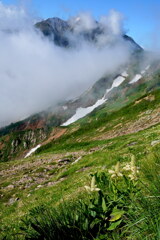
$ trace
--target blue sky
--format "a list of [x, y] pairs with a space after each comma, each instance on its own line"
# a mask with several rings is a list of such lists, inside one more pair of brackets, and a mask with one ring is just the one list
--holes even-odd
[[1, 0], [2, 3], [7, 4], [23, 4], [27, 5], [34, 13], [40, 17], [45, 18], [56, 16], [65, 19], [82, 11], [88, 11], [92, 13], [98, 20], [99, 15], [104, 15], [108, 13], [110, 9], [114, 9], [121, 12], [125, 18], [125, 27], [128, 31], [128, 35], [132, 36], [138, 43], [145, 47], [150, 47], [153, 43], [152, 38], [152, 34], [156, 38], [160, 39], [160, 37], [154, 35], [158, 35], [160, 31], [158, 31], [160, 26], [160, 0], [110, 0], [112, 1], [106, 0], [46, 0]]

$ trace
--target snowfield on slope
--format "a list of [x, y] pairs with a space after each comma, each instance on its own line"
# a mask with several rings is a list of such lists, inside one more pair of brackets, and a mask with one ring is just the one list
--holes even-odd
[[106, 94], [112, 90], [113, 88], [117, 87], [122, 84], [122, 83], [125, 79], [125, 77], [121, 76], [119, 76], [115, 79], [114, 80], [112, 84], [111, 88], [110, 88], [106, 90]]
[[120, 74], [124, 76], [119, 76], [116, 78], [114, 80], [110, 89], [107, 89], [105, 94], [103, 98], [98, 100], [97, 101], [93, 106], [90, 106], [86, 108], [83, 108], [81, 107], [77, 109], [75, 114], [69, 119], [64, 123], [60, 126], [67, 126], [84, 117], [88, 114], [92, 112], [93, 110], [107, 101], [107, 100], [106, 96], [108, 92], [110, 92], [113, 88], [117, 87], [122, 84], [122, 83], [128, 75], [127, 72], [122, 72], [124, 73]]
[[121, 72], [121, 76], [124, 77], [128, 77], [129, 75], [125, 70], [122, 74]]
[[28, 152], [24, 158], [27, 158], [28, 157], [33, 153], [39, 148], [42, 146], [40, 144], [38, 145], [34, 148], [33, 148]]
[[128, 83], [131, 84], [136, 83], [138, 81], [142, 78], [142, 75], [140, 74], [136, 74], [135, 77]]
[[69, 119], [64, 123], [60, 126], [67, 126], [84, 117], [88, 114], [90, 113], [96, 108], [106, 102], [107, 98], [106, 100], [103, 96], [103, 98], [98, 100], [93, 106], [90, 106], [86, 108], [83, 108], [81, 107], [77, 109], [75, 114]]
[[136, 83], [138, 81], [142, 78], [142, 74], [143, 76], [150, 67], [150, 65], [148, 65], [145, 69], [141, 71], [141, 74], [136, 74], [135, 77], [128, 83], [131, 84]]

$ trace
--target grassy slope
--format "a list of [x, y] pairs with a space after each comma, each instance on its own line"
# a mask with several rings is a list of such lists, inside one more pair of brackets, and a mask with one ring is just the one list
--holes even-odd
[[[105, 107], [98, 111], [81, 120], [69, 127], [67, 133], [61, 138], [42, 147], [36, 155], [27, 159], [18, 160], [0, 164], [1, 172], [1, 208], [1, 214], [2, 226], [5, 226], [16, 223], [17, 226], [17, 220], [31, 208], [43, 203], [50, 205], [54, 205], [63, 199], [75, 200], [80, 195], [85, 194], [83, 186], [89, 181], [89, 174], [98, 170], [111, 168], [117, 161], [124, 162], [130, 161], [130, 154], [133, 153], [136, 157], [137, 165], [142, 166], [144, 161], [149, 154], [158, 154], [160, 157], [160, 142], [158, 142], [160, 139], [160, 124], [147, 128], [144, 130], [128, 134], [123, 131], [128, 123], [131, 125], [143, 116], [142, 122], [148, 116], [147, 111], [151, 115], [156, 111], [159, 115], [160, 99], [160, 91], [156, 90], [148, 100], [145, 95], [139, 102], [130, 104], [118, 110], [106, 114]], [[66, 164], [60, 164], [58, 161], [66, 158], [71, 161]], [[119, 134], [119, 123], [123, 125], [122, 134]], [[80, 157], [82, 158], [77, 162], [73, 164], [71, 163]], [[115, 134], [115, 138], [111, 138], [113, 133], [113, 129]], [[148, 119], [148, 122], [153, 121], [155, 116], [151, 119]], [[157, 141], [154, 146], [152, 146], [153, 141]], [[115, 132], [118, 132], [117, 137]], [[120, 108], [116, 106], [115, 109]]]
[[[42, 138], [48, 137], [49, 134], [51, 134], [53, 126], [59, 126], [63, 121], [66, 116], [62, 113], [55, 114], [48, 116], [46, 112], [42, 112], [42, 113], [34, 115], [27, 119], [23, 121], [12, 124], [7, 127], [0, 129], [0, 161], [8, 161], [12, 159], [20, 158], [26, 154], [25, 150], [29, 149], [42, 142]], [[96, 124], [100, 126], [102, 125], [102, 120], [106, 125], [106, 121], [110, 121], [107, 115], [111, 113], [116, 111], [132, 102], [136, 99], [147, 93], [152, 90], [159, 88], [159, 84], [160, 72], [158, 67], [157, 70], [151, 71], [147, 74], [143, 78], [133, 85], [128, 83], [132, 78], [135, 74], [131, 71], [130, 75], [119, 87], [112, 90], [107, 97], [109, 99], [105, 105], [99, 107], [100, 112], [95, 111], [87, 117], [83, 119], [76, 124], [73, 125], [73, 129], [74, 128], [80, 125], [80, 131], [86, 131], [85, 127], [86, 128], [94, 128]], [[98, 81], [94, 89], [95, 91], [93, 95], [98, 94], [99, 91], [103, 91], [103, 95], [107, 86], [102, 88]], [[30, 129], [35, 129], [33, 132], [33, 139], [29, 137]], [[92, 96], [92, 89], [90, 94], [89, 92], [89, 96]], [[91, 126], [88, 124], [92, 121]], [[46, 125], [45, 129], [42, 128]], [[109, 125], [107, 122], [107, 128]], [[105, 131], [108, 129], [104, 129], [104, 133]], [[94, 135], [97, 136], [97, 133]]]

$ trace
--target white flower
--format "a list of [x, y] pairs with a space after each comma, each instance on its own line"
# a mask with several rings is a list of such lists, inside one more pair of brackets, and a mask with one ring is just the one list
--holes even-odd
[[94, 183], [96, 182], [95, 176], [93, 176], [91, 182], [91, 186], [84, 186], [87, 191], [90, 192], [96, 191], [100, 191], [100, 189], [96, 187], [98, 186]]
[[115, 173], [111, 175], [111, 178], [122, 177], [123, 175], [123, 174], [119, 172], [120, 173]]
[[131, 165], [129, 164], [125, 164], [127, 165], [123, 167], [123, 170], [128, 171], [132, 170], [131, 169]]
[[127, 176], [130, 177], [131, 179], [132, 180], [137, 180], [137, 175], [139, 172], [139, 166], [138, 168], [135, 164], [135, 157], [133, 154], [131, 157], [131, 162], [126, 164], [127, 165], [123, 167], [123, 170], [127, 171], [131, 171], [131, 174]]
[[132, 174], [128, 175], [128, 177], [132, 180], [137, 180], [138, 179], [136, 175]]
[[114, 174], [116, 172], [113, 170], [109, 170], [107, 171], [111, 174]]
[[118, 161], [117, 164], [115, 166], [115, 170], [108, 170], [109, 173], [112, 174], [111, 177], [112, 178], [122, 177], [123, 175], [120, 171], [120, 164]]

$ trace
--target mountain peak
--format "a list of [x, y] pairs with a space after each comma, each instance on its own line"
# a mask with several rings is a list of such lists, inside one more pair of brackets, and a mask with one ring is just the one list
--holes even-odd
[[136, 51], [141, 51], [143, 50], [132, 38], [127, 35], [123, 33], [117, 36], [118, 35], [112, 34], [110, 30], [106, 31], [106, 26], [97, 21], [91, 22], [87, 24], [87, 26], [84, 25], [83, 20], [79, 15], [78, 17], [66, 21], [61, 19], [57, 17], [49, 18], [40, 22], [39, 22], [35, 25], [37, 29], [39, 29], [44, 35], [49, 37], [53, 40], [55, 44], [59, 46], [64, 47], [75, 45], [77, 45], [72, 43], [73, 39], [78, 39], [82, 37], [85, 41], [88, 41], [95, 44], [99, 43], [99, 38], [104, 40], [102, 42], [100, 41], [104, 45], [109, 43], [113, 41], [118, 38], [118, 39], [121, 38], [131, 45], [132, 49]]

